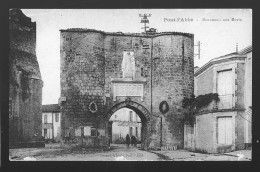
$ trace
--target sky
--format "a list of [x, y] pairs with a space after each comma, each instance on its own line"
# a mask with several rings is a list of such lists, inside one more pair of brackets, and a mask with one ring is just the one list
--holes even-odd
[[[139, 14], [150, 14], [148, 27], [152, 28], [156, 28], [158, 32], [184, 32], [194, 34], [194, 42], [195, 46], [199, 40], [201, 43], [200, 60], [195, 54], [194, 59], [194, 66], [202, 66], [210, 60], [216, 57], [231, 53], [236, 51], [236, 43], [238, 46], [238, 51], [252, 44], [252, 11], [249, 9], [22, 9], [23, 13], [27, 16], [31, 18], [33, 22], [36, 22], [36, 53], [39, 64], [43, 82], [44, 82], [43, 91], [43, 97], [42, 104], [57, 104], [60, 96], [60, 29], [77, 28], [84, 28], [100, 30], [107, 32], [139, 33], [143, 31], [142, 29], [143, 25], [140, 20]], [[198, 53], [197, 45], [194, 49], [194, 54]]]

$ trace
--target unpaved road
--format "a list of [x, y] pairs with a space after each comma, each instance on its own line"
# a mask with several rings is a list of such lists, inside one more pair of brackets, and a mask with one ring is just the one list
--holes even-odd
[[89, 150], [81, 148], [73, 149], [66, 147], [62, 147], [58, 143], [54, 144], [46, 144], [46, 148], [34, 148], [12, 149], [9, 150], [9, 157], [10, 161], [66, 161], [251, 161], [252, 157], [251, 150], [244, 150], [232, 152], [224, 154], [204, 154], [191, 152], [186, 150], [164, 151], [147, 151], [141, 150], [135, 147], [126, 148], [126, 145], [120, 145], [112, 144], [111, 149], [106, 151], [96, 150]]
[[77, 149], [62, 148], [57, 144], [47, 145], [47, 143], [45, 148], [34, 148], [12, 149], [9, 150], [9, 159], [12, 161], [23, 161], [27, 159], [29, 160], [44, 161], [156, 161], [163, 160], [154, 153], [151, 153], [147, 151], [142, 151], [137, 148], [133, 147], [128, 148], [124, 145], [111, 145], [111, 149], [106, 151], [95, 150]]

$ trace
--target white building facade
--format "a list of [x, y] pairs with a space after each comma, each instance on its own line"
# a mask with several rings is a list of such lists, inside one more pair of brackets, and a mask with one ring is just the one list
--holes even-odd
[[249, 46], [239, 52], [237, 52], [218, 57], [211, 60], [196, 71], [194, 75], [194, 92], [195, 96], [203, 95], [211, 93], [217, 93], [220, 100], [219, 102], [212, 101], [209, 105], [202, 107], [196, 115], [195, 123], [193, 127], [185, 124], [184, 131], [184, 148], [186, 149], [212, 153], [221, 153], [245, 149], [251, 147], [252, 137], [252, 127], [251, 123], [252, 113], [252, 46]]
[[125, 140], [127, 133], [131, 138], [131, 136], [135, 136], [139, 142], [141, 139], [141, 126], [142, 128], [141, 120], [137, 114], [133, 111], [130, 109], [126, 108], [122, 108], [114, 113], [111, 117], [110, 120], [112, 123], [112, 143], [115, 143], [116, 141], [116, 140], [124, 138], [123, 139]]
[[53, 104], [49, 105], [43, 105], [42, 108], [42, 136], [43, 136], [45, 140], [51, 140], [49, 141], [59, 142], [61, 138], [61, 130], [60, 126], [61, 122], [61, 117], [60, 108], [58, 104]]

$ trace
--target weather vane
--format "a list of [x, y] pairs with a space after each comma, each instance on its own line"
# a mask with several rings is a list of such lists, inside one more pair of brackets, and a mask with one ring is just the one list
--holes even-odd
[[145, 25], [148, 23], [149, 23], [149, 21], [147, 17], [151, 17], [151, 14], [143, 14], [145, 15], [139, 14], [139, 17], [143, 17], [141, 19], [141, 23], [144, 23], [144, 27], [141, 29], [145, 29], [144, 30], [146, 34], [146, 28], [150, 28], [149, 27]]

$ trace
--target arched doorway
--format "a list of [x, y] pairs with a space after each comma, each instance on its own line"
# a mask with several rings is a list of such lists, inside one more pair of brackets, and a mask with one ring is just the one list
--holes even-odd
[[141, 133], [142, 123], [140, 118], [136, 112], [128, 108], [122, 108], [118, 110], [110, 117], [109, 122], [109, 126], [108, 130], [110, 141], [110, 143], [117, 144], [121, 144], [125, 143], [125, 138], [127, 134], [131, 137], [133, 136], [136, 138], [136, 142], [139, 146], [142, 136], [141, 138]]
[[140, 104], [130, 100], [125, 100], [127, 101], [121, 102], [113, 106], [108, 112], [106, 122], [107, 120], [107, 125], [106, 136], [111, 138], [112, 136], [111, 127], [112, 129], [112, 123], [110, 120], [111, 118], [114, 114], [116, 112], [120, 109], [125, 108], [130, 109], [136, 113], [140, 119], [141, 121], [141, 134], [140, 132], [141, 140], [140, 138], [141, 143], [141, 147], [144, 148], [147, 144], [147, 134], [148, 130], [147, 129], [147, 125], [150, 119], [150, 114], [148, 110], [143, 106]]

